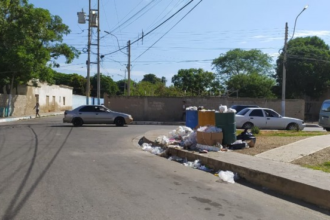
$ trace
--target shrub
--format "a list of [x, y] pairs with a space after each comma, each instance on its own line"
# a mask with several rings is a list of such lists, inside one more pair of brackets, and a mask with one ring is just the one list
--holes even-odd
[[251, 133], [254, 134], [259, 134], [260, 130], [257, 126], [253, 126], [251, 129]]

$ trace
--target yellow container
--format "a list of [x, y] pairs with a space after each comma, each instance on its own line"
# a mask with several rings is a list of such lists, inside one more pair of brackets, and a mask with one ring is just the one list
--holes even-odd
[[215, 111], [198, 111], [198, 125], [201, 126], [215, 126]]

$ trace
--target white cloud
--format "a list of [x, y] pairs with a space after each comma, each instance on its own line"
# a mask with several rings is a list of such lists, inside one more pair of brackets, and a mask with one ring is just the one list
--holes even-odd
[[[312, 36], [325, 37], [330, 36], [330, 31], [319, 31], [309, 30], [305, 30], [303, 31], [296, 31], [294, 35], [294, 37], [303, 37]], [[252, 37], [252, 38], [261, 40], [259, 41], [261, 42], [266, 42], [279, 41], [279, 40], [283, 41], [284, 39], [284, 35], [283, 33], [283, 37], [277, 37], [262, 35], [257, 35]], [[292, 35], [288, 37], [290, 39]]]
[[297, 31], [294, 36], [295, 37], [299, 37], [314, 36], [322, 37], [326, 36], [330, 36], [330, 31], [316, 31], [310, 30], [307, 30], [303, 31]]

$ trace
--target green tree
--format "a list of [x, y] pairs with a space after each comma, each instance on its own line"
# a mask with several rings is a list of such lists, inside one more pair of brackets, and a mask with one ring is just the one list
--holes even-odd
[[[321, 39], [315, 36], [315, 37], [296, 38], [288, 42], [286, 68], [286, 98], [302, 98], [306, 95], [315, 98], [319, 98], [324, 92], [324, 91], [330, 87], [330, 53], [329, 46]], [[278, 84], [282, 89], [283, 69], [283, 51], [277, 61], [276, 78]]]
[[55, 84], [58, 85], [64, 85], [71, 86], [71, 74], [67, 74], [54, 71], [53, 74], [53, 78], [52, 76], [53, 80], [50, 82]]
[[87, 79], [84, 77], [78, 74], [74, 73], [75, 74], [71, 74], [70, 81], [70, 86], [73, 87], [73, 94], [86, 95], [85, 88], [85, 87], [87, 83]]
[[142, 81], [147, 82], [153, 83], [154, 84], [160, 82], [162, 82], [162, 79], [157, 77], [155, 74], [145, 74], [142, 80]]
[[272, 58], [268, 55], [259, 50], [255, 49], [249, 50], [248, 51], [240, 49], [229, 50], [226, 54], [221, 54], [218, 58], [214, 59], [212, 63], [213, 67], [217, 72], [220, 78], [225, 81], [236, 75], [243, 74], [259, 73], [260, 74], [270, 75], [273, 73]]
[[275, 84], [275, 79], [269, 77], [264, 75], [261, 75], [256, 73], [252, 73], [250, 74], [240, 74], [232, 76], [228, 82], [227, 83], [227, 87], [228, 91], [237, 91], [240, 98], [241, 97], [262, 98], [274, 98], [275, 96], [272, 92], [272, 88]]
[[1, 73], [0, 77], [2, 82], [6, 82], [10, 81], [11, 89], [14, 85], [25, 83], [34, 78], [38, 78], [42, 81], [52, 81], [52, 67], [57, 67], [60, 65], [55, 61], [61, 56], [66, 57], [66, 63], [70, 63], [73, 59], [79, 55], [78, 51], [74, 48], [62, 43], [63, 36], [70, 33], [69, 27], [64, 24], [59, 16], [52, 16], [48, 10], [33, 7], [33, 5], [28, 3], [28, 0], [1, 0], [0, 4], [0, 65]]
[[216, 80], [215, 74], [211, 72], [205, 71], [202, 69], [196, 69], [192, 68], [190, 69], [182, 69], [178, 71], [178, 74], [173, 76], [172, 78], [172, 82], [174, 86], [186, 92], [192, 92], [190, 93], [194, 95], [198, 95], [215, 88], [213, 88], [216, 84], [214, 83]]
[[[107, 76], [104, 75], [100, 73], [100, 97], [103, 98], [104, 93], [106, 93], [110, 95], [116, 95], [119, 90], [117, 84], [113, 81], [111, 77]], [[91, 79], [91, 88], [92, 86], [91, 92], [91, 96], [96, 97], [97, 97], [97, 74], [95, 74]]]

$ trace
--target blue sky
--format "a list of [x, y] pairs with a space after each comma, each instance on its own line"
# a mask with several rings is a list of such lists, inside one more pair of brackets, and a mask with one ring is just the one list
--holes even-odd
[[[170, 20], [140, 41], [131, 46], [131, 79], [138, 82], [142, 79], [144, 74], [152, 73], [160, 78], [164, 76], [167, 80], [167, 85], [171, 85], [171, 79], [180, 69], [201, 68], [208, 71], [212, 71], [212, 60], [232, 49], [238, 48], [245, 49], [259, 49], [272, 56], [275, 61], [284, 43], [285, 22], [289, 24], [289, 40], [292, 36], [295, 19], [305, 6], [309, 6], [298, 18], [294, 37], [318, 36], [330, 46], [330, 0], [324, 0], [275, 0], [204, 0], [193, 10], [187, 14], [200, 0], [194, 0], [192, 3]], [[134, 41], [140, 37], [142, 32], [147, 33], [165, 20], [191, 0], [100, 0], [100, 26], [101, 46], [100, 53], [104, 55], [116, 51], [120, 47], [126, 46], [128, 40]], [[52, 15], [59, 15], [63, 21], [71, 30], [71, 34], [64, 37], [64, 42], [75, 47], [82, 52], [87, 46], [87, 24], [78, 24], [77, 12], [83, 10], [88, 14], [88, 0], [29, 0], [34, 6], [48, 9]], [[119, 52], [105, 56], [101, 62], [101, 72], [117, 81], [125, 78], [125, 71], [127, 63], [126, 48], [123, 52]], [[67, 73], [76, 73], [86, 76], [87, 72], [86, 63], [88, 53], [82, 53], [78, 59], [74, 60], [72, 64], [67, 64], [61, 59], [62, 65], [57, 71]], [[97, 65], [91, 65], [91, 76], [97, 72]], [[92, 8], [97, 9], [97, 0], [92, 0]], [[96, 43], [96, 29], [94, 29], [92, 38]], [[91, 55], [91, 62], [96, 61], [96, 55]], [[104, 31], [111, 32], [115, 37], [105, 33]], [[91, 51], [96, 53], [96, 47], [92, 47]]]

